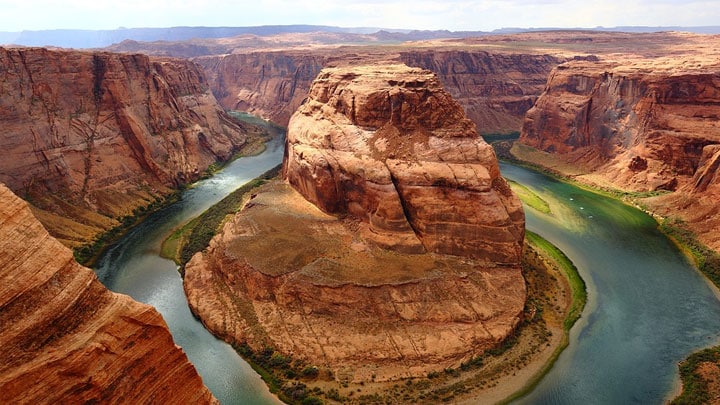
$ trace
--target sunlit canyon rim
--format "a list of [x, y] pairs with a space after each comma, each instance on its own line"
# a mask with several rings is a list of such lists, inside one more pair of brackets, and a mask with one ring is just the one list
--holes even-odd
[[[640, 201], [643, 206], [656, 214], [679, 217], [709, 246], [718, 249], [717, 171], [718, 167], [718, 37], [676, 33], [639, 34], [558, 32], [523, 34], [386, 46], [333, 46], [269, 51], [261, 49], [232, 50], [234, 54], [198, 57], [191, 61], [131, 54], [25, 49], [1, 49], [2, 95], [0, 109], [2, 149], [12, 157], [2, 161], [1, 179], [16, 193], [27, 200], [38, 219], [66, 245], [77, 246], [119, 223], [123, 216], [201, 175], [211, 163], [229, 158], [256, 129], [234, 122], [221, 109], [246, 109], [285, 124], [307, 96], [312, 81], [322, 68], [375, 63], [400, 63], [430, 69], [483, 134], [523, 131], [513, 154], [596, 186], [660, 194]], [[162, 52], [172, 55], [173, 43]]]

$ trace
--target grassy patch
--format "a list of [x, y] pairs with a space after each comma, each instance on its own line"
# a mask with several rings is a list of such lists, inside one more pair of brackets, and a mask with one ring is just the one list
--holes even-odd
[[587, 297], [586, 286], [572, 261], [559, 249], [543, 238], [539, 235], [526, 230], [526, 243], [537, 252], [546, 257], [554, 264], [558, 267], [565, 277], [569, 284], [572, 296], [570, 307], [562, 323], [564, 332], [560, 345], [555, 350], [547, 363], [543, 366], [542, 370], [530, 379], [523, 388], [509, 397], [502, 401], [503, 405], [509, 403], [530, 393], [551, 369], [564, 349], [569, 345], [569, 331], [578, 319], [580, 318], [587, 301]]
[[168, 205], [178, 201], [180, 194], [180, 190], [162, 198], [158, 198], [148, 205], [139, 207], [133, 210], [132, 214], [119, 218], [120, 224], [99, 235], [91, 242], [78, 247], [73, 250], [74, 257], [77, 262], [88, 267], [92, 267], [96, 262], [105, 250], [121, 237], [130, 229], [138, 224], [150, 214]]
[[551, 214], [551, 210], [548, 203], [538, 195], [531, 190], [527, 187], [521, 184], [511, 180], [506, 180], [512, 189], [518, 196], [522, 201], [530, 207], [540, 212], [547, 214]]
[[280, 168], [280, 164], [254, 180], [238, 188], [199, 216], [173, 232], [163, 243], [161, 250], [164, 257], [174, 260], [183, 267], [194, 254], [205, 249], [227, 216], [234, 214], [240, 209], [243, 202], [243, 198], [247, 192], [263, 184], [268, 180], [278, 175]]

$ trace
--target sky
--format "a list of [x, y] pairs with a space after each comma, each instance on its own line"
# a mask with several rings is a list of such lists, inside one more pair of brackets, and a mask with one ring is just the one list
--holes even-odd
[[185, 26], [246, 26], [300, 24], [327, 25], [346, 27], [374, 27], [435, 30], [439, 29], [485, 31], [506, 27], [537, 28], [543, 27], [574, 28], [629, 26], [695, 26], [720, 25], [720, 0], [415, 0], [411, 1], [391, 0], [256, 0], [252, 1], [200, 0], [0, 0], [0, 31], [16, 31], [66, 28], [71, 29], [101, 29]]

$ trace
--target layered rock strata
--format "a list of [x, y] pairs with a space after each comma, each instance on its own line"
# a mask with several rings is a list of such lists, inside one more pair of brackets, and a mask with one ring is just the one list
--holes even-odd
[[76, 263], [70, 250], [50, 236], [32, 214], [27, 204], [4, 186], [0, 185], [0, 330], [0, 402], [9, 404], [68, 403], [217, 403], [181, 349], [175, 345], [166, 324], [156, 310], [122, 295], [112, 293], [102, 286], [92, 271]]
[[717, 62], [696, 61], [695, 65], [668, 58], [630, 63], [572, 62], [559, 66], [549, 78], [546, 90], [526, 116], [520, 142], [551, 154], [581, 170], [581, 178], [594, 183], [632, 191], [677, 191], [670, 195], [648, 200], [647, 204], [655, 211], [665, 215], [679, 215], [696, 224], [699, 236], [716, 249], [720, 248], [720, 236], [708, 231], [720, 224], [720, 215], [716, 208], [718, 155], [720, 144], [720, 76], [716, 74]]
[[302, 195], [325, 212], [336, 214], [350, 214], [368, 225], [367, 238], [385, 247], [413, 253], [426, 251], [486, 259], [493, 262], [517, 265], [520, 259], [524, 222], [521, 205], [501, 177], [493, 149], [478, 136], [474, 124], [464, 116], [462, 108], [443, 89], [434, 75], [426, 70], [398, 65], [324, 69], [314, 82], [305, 102], [292, 118], [287, 138], [283, 174]]
[[520, 322], [526, 291], [519, 265], [525, 226], [521, 205], [500, 176], [492, 148], [478, 137], [474, 126], [429, 71], [398, 65], [324, 69], [314, 82], [307, 100], [291, 119], [283, 170], [288, 182], [276, 181], [257, 191], [239, 214], [224, 226], [205, 252], [197, 254], [186, 266], [185, 288], [191, 307], [211, 331], [236, 344], [245, 343], [258, 350], [267, 345], [318, 366], [330, 367], [337, 379], [359, 381], [396, 379], [451, 367], [500, 343]]
[[81, 244], [90, 240], [98, 233], [118, 224], [117, 219], [169, 192], [173, 188], [198, 178], [211, 163], [230, 158], [246, 141], [249, 129], [232, 120], [217, 103], [199, 67], [187, 60], [151, 59], [145, 56], [51, 50], [35, 48], [0, 49], [0, 120], [3, 130], [0, 136], [0, 147], [6, 155], [0, 162], [0, 180], [18, 194], [32, 202], [36, 214], [55, 236], [68, 245]]
[[495, 53], [478, 50], [437, 50], [413, 49], [409, 45], [406, 50], [398, 51], [392, 48], [351, 47], [331, 50], [319, 49], [253, 52], [198, 58], [194, 60], [204, 67], [215, 96], [225, 108], [247, 110], [285, 125], [305, 97], [312, 81], [323, 67], [327, 67], [366, 64], [370, 61], [401, 63], [431, 70], [437, 74], [443, 86], [464, 108], [468, 117], [475, 122], [482, 133], [503, 133], [519, 131], [525, 113], [542, 91], [549, 72], [558, 64], [568, 59], [564, 57], [546, 55], [541, 52], [517, 53]]

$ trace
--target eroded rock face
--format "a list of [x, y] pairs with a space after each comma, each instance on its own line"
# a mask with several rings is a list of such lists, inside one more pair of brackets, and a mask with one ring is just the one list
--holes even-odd
[[51, 233], [68, 245], [77, 245], [92, 239], [96, 234], [118, 224], [117, 218], [132, 214], [133, 209], [145, 205], [179, 185], [197, 179], [210, 164], [230, 157], [246, 140], [249, 129], [238, 125], [218, 105], [197, 65], [187, 61], [164, 59], [150, 59], [146, 56], [49, 50], [36, 48], [8, 49], [0, 48], [0, 90], [3, 96], [0, 101], [0, 146], [5, 156], [0, 162], [0, 180], [17, 193], [33, 203], [35, 212]]
[[283, 172], [290, 183], [311, 202], [327, 213], [352, 215], [367, 224], [367, 238], [385, 247], [409, 253], [430, 252], [459, 255], [512, 265], [519, 265], [524, 231], [524, 217], [520, 203], [500, 176], [493, 149], [478, 136], [473, 123], [465, 117], [461, 107], [442, 88], [432, 72], [402, 65], [385, 65], [324, 69], [314, 82], [307, 99], [292, 118], [289, 126]]
[[377, 60], [424, 68], [435, 72], [443, 86], [464, 109], [468, 118], [475, 122], [481, 133], [505, 133], [517, 131], [521, 128], [523, 116], [543, 90], [549, 72], [558, 64], [568, 59], [564, 57], [547, 55], [536, 52], [509, 54], [469, 50], [439, 50], [411, 49], [399, 52], [390, 49], [351, 47], [343, 49], [316, 49], [273, 51], [262, 51], [198, 58], [194, 60], [204, 67], [214, 94], [225, 108], [245, 110], [258, 114], [282, 125], [287, 125], [290, 117], [306, 96], [312, 82], [323, 67], [347, 66], [367, 63]]
[[716, 249], [720, 249], [720, 236], [714, 231], [720, 223], [717, 207], [718, 148], [720, 144], [720, 76], [716, 75], [717, 62], [685, 61], [681, 57], [633, 63], [572, 62], [559, 66], [549, 78], [546, 90], [526, 116], [520, 142], [553, 154], [585, 170], [589, 181], [633, 191], [669, 190], [675, 193], [647, 200], [647, 205], [656, 212], [668, 216], [680, 216], [690, 222], [702, 240]]
[[97, 279], [92, 271], [76, 263], [70, 250], [50, 236], [32, 214], [26, 203], [0, 183], [0, 325], [0, 403], [217, 403], [181, 349], [174, 344], [167, 326], [158, 312], [150, 306], [138, 303], [126, 296], [109, 292]]
[[472, 123], [429, 71], [400, 65], [324, 69], [314, 82], [307, 100], [291, 119], [283, 170], [288, 182], [275, 181], [254, 192], [252, 198], [212, 241], [206, 252], [196, 254], [185, 268], [184, 286], [191, 308], [212, 332], [235, 344], [246, 343], [257, 351], [268, 346], [317, 366], [329, 368], [338, 380], [382, 381], [422, 375], [458, 365], [503, 341], [519, 325], [526, 297], [525, 285], [519, 265], [525, 224], [521, 205], [500, 176], [492, 148], [479, 138]]

